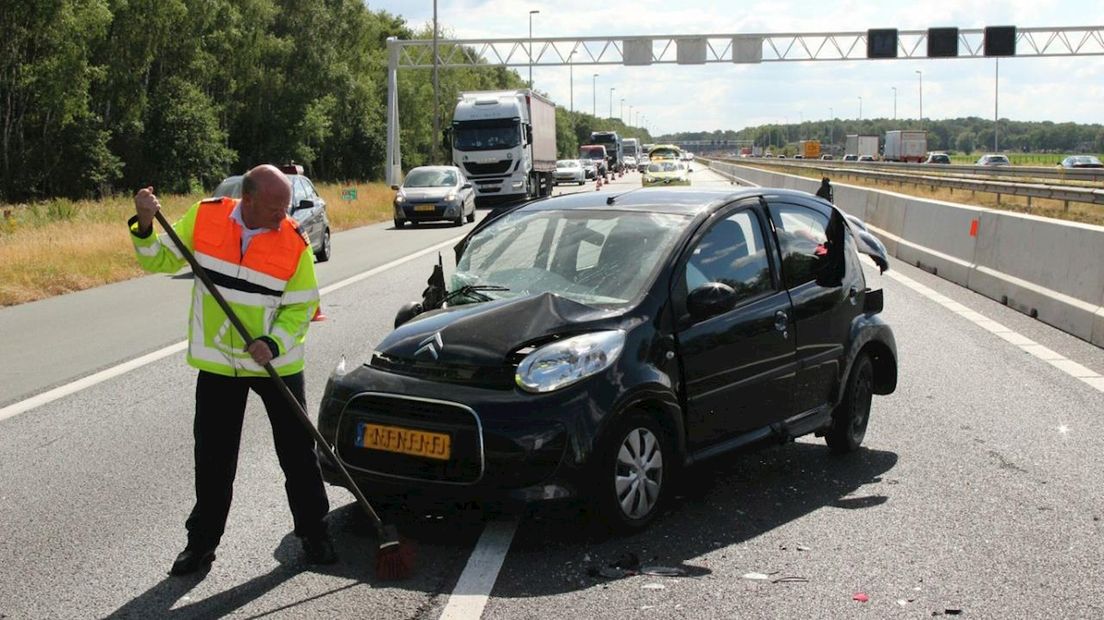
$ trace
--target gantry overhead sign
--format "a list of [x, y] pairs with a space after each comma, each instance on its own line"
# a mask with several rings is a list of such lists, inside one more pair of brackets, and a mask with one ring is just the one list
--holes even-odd
[[[724, 63], [739, 64], [790, 62], [1007, 57], [1050, 57], [1104, 55], [1104, 26], [1018, 28], [1013, 25], [966, 29], [943, 27], [920, 30], [874, 29], [859, 32], [817, 33], [668, 35], [447, 40], [438, 43], [436, 67], [539, 67], [612, 65], [641, 66], [668, 64], [695, 65]], [[389, 56], [388, 93], [388, 183], [393, 184], [401, 177], [397, 92], [397, 71], [401, 68], [430, 68], [434, 66], [433, 40], [402, 40], [390, 38], [388, 42]]]

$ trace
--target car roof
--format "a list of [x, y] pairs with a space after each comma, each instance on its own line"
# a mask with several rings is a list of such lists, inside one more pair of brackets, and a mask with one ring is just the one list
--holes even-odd
[[419, 166], [414, 168], [410, 170], [407, 174], [408, 175], [416, 170], [445, 170], [457, 172], [460, 171], [458, 167], [450, 165], [429, 165], [425, 166]]
[[[744, 198], [764, 195], [801, 197], [807, 199], [812, 196], [808, 193], [792, 190], [770, 188], [708, 189], [689, 187], [665, 188], [649, 187], [630, 190], [618, 193], [605, 193], [587, 192], [563, 195], [535, 201], [519, 207], [515, 212], [533, 212], [555, 210], [589, 209], [604, 210], [615, 209], [694, 216], [711, 211], [733, 201]], [[615, 201], [612, 205], [607, 202], [611, 198]]]

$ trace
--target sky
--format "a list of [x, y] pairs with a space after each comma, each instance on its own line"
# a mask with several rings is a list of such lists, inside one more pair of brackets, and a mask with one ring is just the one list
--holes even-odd
[[[765, 124], [858, 117], [862, 97], [862, 118], [893, 118], [895, 86], [897, 118], [918, 118], [922, 70], [923, 117], [933, 119], [973, 116], [994, 117], [994, 59], [924, 59], [884, 61], [787, 62], [740, 65], [723, 63], [694, 66], [660, 65], [641, 67], [576, 65], [574, 69], [574, 109], [610, 116], [610, 88], [614, 88], [612, 116], [643, 120], [652, 134], [736, 128]], [[570, 0], [438, 0], [438, 27], [455, 39], [527, 38], [530, 10], [540, 10], [533, 18], [533, 37], [852, 32], [871, 28], [924, 29], [943, 26], [966, 28], [1005, 25], [1021, 27], [1104, 26], [1104, 0], [929, 0], [801, 0], [743, 1], [666, 0], [662, 2]], [[1104, 122], [1104, 55], [1055, 58], [1005, 58], [999, 66], [999, 117], [1013, 120], [1096, 123]], [[412, 28], [432, 24], [433, 0], [368, 0], [369, 8], [403, 16]], [[534, 87], [549, 94], [558, 105], [571, 108], [569, 67], [534, 67]]]

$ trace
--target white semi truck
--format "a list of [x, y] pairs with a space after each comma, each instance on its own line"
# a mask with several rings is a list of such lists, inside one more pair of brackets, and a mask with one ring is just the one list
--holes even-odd
[[459, 95], [450, 129], [453, 164], [461, 168], [474, 186], [476, 203], [481, 206], [514, 202], [551, 194], [557, 154], [555, 105], [531, 90], [465, 92]]

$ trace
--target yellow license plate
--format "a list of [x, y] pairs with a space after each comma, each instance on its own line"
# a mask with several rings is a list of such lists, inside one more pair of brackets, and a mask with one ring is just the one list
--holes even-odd
[[436, 207], [435, 205], [416, 205], [414, 209], [417, 212], [431, 212], [435, 211]]
[[367, 423], [361, 423], [358, 436], [360, 446], [364, 448], [411, 455], [441, 460], [449, 460], [451, 453], [451, 437], [445, 434]]

